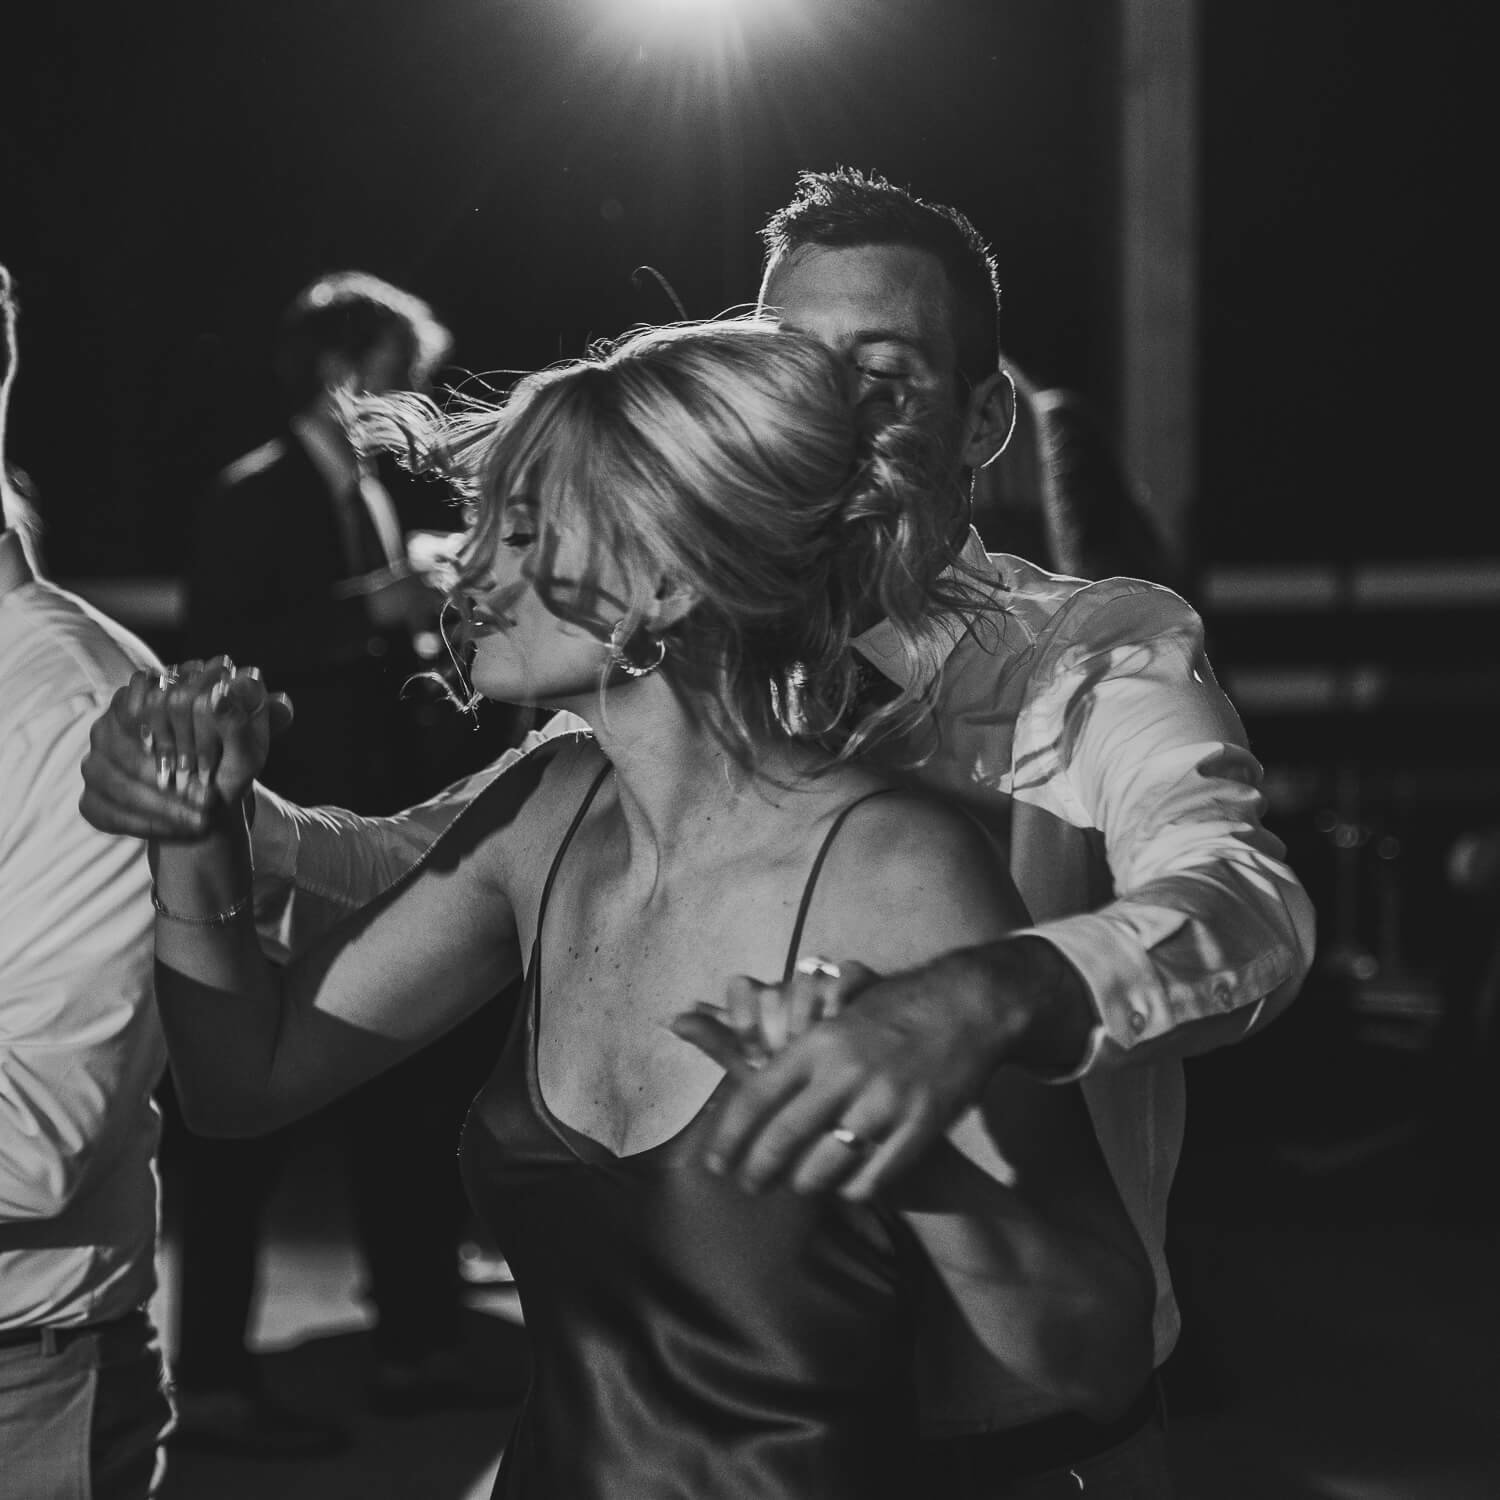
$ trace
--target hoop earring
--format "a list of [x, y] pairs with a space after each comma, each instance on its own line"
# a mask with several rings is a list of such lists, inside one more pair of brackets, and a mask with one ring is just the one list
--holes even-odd
[[611, 664], [632, 678], [638, 679], [649, 675], [661, 666], [666, 656], [666, 646], [662, 637], [645, 637], [655, 645], [655, 658], [647, 662], [633, 661], [627, 653], [626, 620], [622, 617], [612, 628], [609, 639], [609, 652]]
[[1001, 370], [1011, 392], [1010, 420], [1004, 440], [1000, 443], [992, 457], [997, 457], [1007, 449], [1015, 434], [1018, 421], [1019, 394], [1014, 377], [1009, 370]]

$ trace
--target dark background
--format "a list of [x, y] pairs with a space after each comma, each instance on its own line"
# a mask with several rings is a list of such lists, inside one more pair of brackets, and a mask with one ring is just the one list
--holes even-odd
[[[664, 292], [634, 269], [654, 265], [696, 317], [754, 296], [758, 224], [788, 196], [798, 167], [862, 164], [967, 210], [996, 246], [1005, 288], [1005, 345], [1044, 382], [1075, 384], [1116, 420], [1119, 22], [1105, 0], [766, 0], [748, 7], [741, 46], [716, 54], [701, 32], [665, 30], [619, 0], [176, 0], [131, 6], [92, 3], [10, 8], [0, 109], [0, 248], [23, 293], [23, 368], [13, 429], [14, 456], [38, 483], [57, 575], [172, 574], [180, 563], [185, 509], [211, 472], [267, 435], [277, 415], [267, 367], [273, 318], [300, 285], [329, 268], [362, 266], [425, 295], [457, 334], [456, 363], [469, 370], [526, 367], [580, 352], [589, 338], [675, 315]], [[1479, 488], [1466, 451], [1484, 423], [1467, 353], [1483, 355], [1475, 226], [1484, 91], [1463, 86], [1477, 31], [1466, 7], [1439, 5], [1420, 16], [1376, 4], [1225, 1], [1201, 8], [1201, 467], [1190, 546], [1199, 562], [1500, 554], [1494, 506]]]
[[[360, 266], [424, 295], [454, 332], [462, 371], [532, 368], [675, 307], [640, 265], [655, 266], [695, 317], [754, 297], [758, 225], [789, 196], [798, 168], [863, 165], [966, 210], [997, 248], [1005, 291], [1004, 346], [1043, 383], [1076, 386], [1119, 425], [1120, 32], [1112, 0], [765, 0], [748, 5], [743, 48], [714, 60], [704, 38], [630, 21], [621, 0], [164, 0], [144, 4], [11, 2], [0, 16], [0, 252], [21, 287], [23, 356], [10, 440], [40, 492], [51, 572], [66, 580], [177, 573], [193, 501], [215, 470], [271, 434], [279, 417], [269, 370], [274, 319], [297, 288], [324, 271]], [[1328, 609], [1204, 608], [1214, 658], [1269, 772], [1270, 817], [1320, 910], [1320, 962], [1297, 1004], [1262, 1037], [1189, 1064], [1193, 1125], [1174, 1197], [1174, 1269], [1188, 1313], [1187, 1375], [1172, 1391], [1192, 1437], [1191, 1395], [1228, 1413], [1200, 1444], [1212, 1496], [1329, 1497], [1333, 1482], [1229, 1485], [1233, 1473], [1306, 1452], [1308, 1472], [1332, 1473], [1330, 1450], [1422, 1449], [1420, 1496], [1493, 1494], [1494, 1340], [1483, 1331], [1496, 1219], [1496, 891], [1456, 891], [1446, 872], [1454, 838], [1500, 821], [1495, 604], [1357, 610], [1344, 598]], [[1495, 179], [1484, 7], [1322, 0], [1203, 0], [1200, 22], [1199, 468], [1185, 548], [1201, 582], [1235, 564], [1283, 568], [1439, 559], [1500, 565], [1495, 488], [1478, 453], [1490, 430], [1493, 277], [1484, 205]], [[1244, 670], [1311, 666], [1340, 673], [1374, 664], [1392, 683], [1379, 702], [1360, 704], [1341, 689], [1311, 710], [1259, 705], [1240, 686]], [[1438, 1488], [1467, 1445], [1483, 1455], [1487, 1488]], [[1255, 1407], [1236, 1440], [1237, 1380], [1284, 1400], [1280, 1416]], [[142, 631], [170, 659], [177, 641]]]
[[[652, 265], [691, 316], [707, 316], [755, 296], [758, 225], [789, 196], [798, 168], [861, 164], [966, 210], [996, 247], [1004, 286], [1003, 344], [1041, 382], [1077, 386], [1118, 426], [1121, 39], [1118, 7], [1104, 0], [770, 0], [743, 5], [737, 45], [624, 0], [162, 0], [150, 5], [19, 6], [7, 14], [0, 113], [0, 251], [21, 286], [23, 356], [12, 429], [13, 456], [36, 481], [56, 577], [172, 577], [182, 566], [190, 507], [214, 471], [273, 432], [279, 414], [269, 372], [274, 319], [298, 287], [327, 269], [361, 266], [426, 296], [457, 336], [453, 375], [542, 365], [633, 324], [677, 315]], [[1200, 6], [1199, 472], [1185, 545], [1201, 579], [1225, 565], [1335, 565], [1417, 559], [1500, 560], [1498, 510], [1476, 460], [1490, 390], [1481, 201], [1492, 176], [1479, 28], [1462, 5], [1410, 10], [1332, 0], [1219, 0]], [[1403, 964], [1431, 971], [1447, 941], [1443, 853], [1458, 831], [1500, 818], [1495, 608], [1206, 612], [1214, 657], [1272, 774], [1272, 817], [1324, 911], [1324, 944], [1378, 949], [1389, 929], [1379, 893], [1400, 876]], [[1243, 668], [1344, 670], [1371, 663], [1395, 676], [1381, 704], [1284, 711], [1239, 692]], [[144, 630], [165, 656], [181, 655], [169, 630]], [[1388, 834], [1402, 844], [1396, 865], [1373, 852]]]

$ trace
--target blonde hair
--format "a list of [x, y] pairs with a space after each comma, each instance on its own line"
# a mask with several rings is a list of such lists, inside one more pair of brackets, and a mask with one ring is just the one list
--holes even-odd
[[[442, 467], [474, 507], [474, 522], [459, 559], [458, 594], [482, 590], [510, 503], [523, 500], [537, 511], [535, 562], [527, 568], [547, 607], [605, 637], [622, 617], [627, 637], [643, 625], [648, 599], [607, 600], [591, 584], [598, 560], [610, 555], [628, 577], [681, 590], [698, 602], [660, 638], [667, 649], [662, 670], [742, 764], [753, 763], [756, 743], [781, 736], [818, 742], [841, 759], [924, 718], [923, 693], [911, 686], [879, 706], [861, 702], [862, 671], [850, 644], [859, 632], [883, 617], [909, 654], [935, 610], [975, 608], [975, 591], [945, 573], [966, 502], [957, 471], [922, 414], [857, 402], [851, 372], [817, 340], [751, 317], [639, 330], [580, 359], [525, 377], [501, 405], [471, 406], [456, 416], [419, 421], [418, 397], [361, 403], [361, 435], [404, 446], [417, 467]], [[559, 579], [551, 565], [563, 530], [587, 537], [591, 561], [581, 581]]]

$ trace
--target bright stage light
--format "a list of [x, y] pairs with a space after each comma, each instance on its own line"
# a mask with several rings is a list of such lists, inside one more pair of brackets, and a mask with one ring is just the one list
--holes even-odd
[[[747, 37], [803, 25], [812, 0], [596, 0], [599, 14], [615, 26], [622, 26], [634, 35], [648, 37], [661, 44], [692, 37], [733, 35]], [[835, 0], [817, 0], [826, 5]]]
[[706, 23], [748, 20], [754, 11], [764, 6], [766, 0], [604, 0], [604, 7], [628, 22], [651, 27], [692, 26]]
[[613, 0], [614, 4], [623, 10], [632, 10], [641, 14], [680, 12], [687, 14], [726, 10], [733, 7], [735, 0]]

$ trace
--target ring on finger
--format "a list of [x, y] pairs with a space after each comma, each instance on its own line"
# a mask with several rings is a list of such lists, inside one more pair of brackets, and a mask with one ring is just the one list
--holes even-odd
[[828, 1130], [828, 1137], [842, 1147], [849, 1151], [862, 1154], [870, 1149], [871, 1143], [862, 1136], [845, 1125], [840, 1125]]
[[820, 977], [838, 980], [841, 976], [841, 968], [837, 964], [818, 956], [808, 955], [799, 959], [795, 966], [796, 973], [809, 977]]

